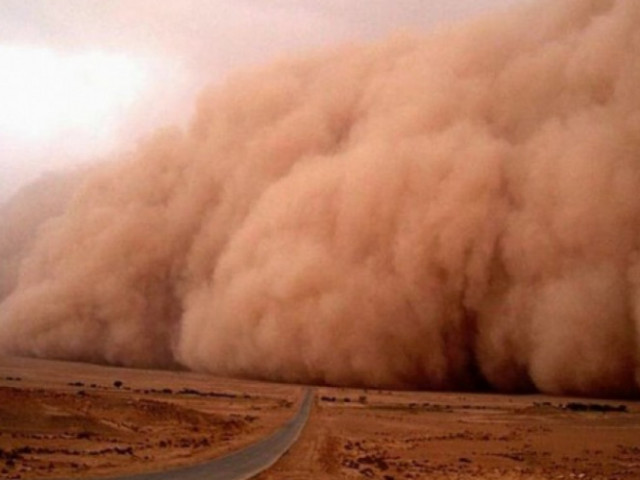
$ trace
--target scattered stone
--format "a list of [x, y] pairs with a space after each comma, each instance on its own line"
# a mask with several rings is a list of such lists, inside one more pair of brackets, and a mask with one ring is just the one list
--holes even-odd
[[603, 413], [608, 412], [617, 412], [624, 413], [628, 412], [627, 406], [623, 404], [617, 405], [602, 404], [590, 403], [570, 402], [559, 407], [566, 410], [574, 411], [583, 412], [599, 412]]

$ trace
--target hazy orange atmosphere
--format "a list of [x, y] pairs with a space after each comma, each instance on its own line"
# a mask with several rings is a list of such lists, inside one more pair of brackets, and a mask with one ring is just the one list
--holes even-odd
[[[415, 24], [394, 34], [374, 25], [350, 37], [348, 25], [330, 27], [336, 41], [323, 46], [321, 31], [304, 41], [305, 53], [296, 52], [294, 29], [269, 64], [257, 48], [244, 65], [230, 56], [196, 77], [207, 49], [199, 46], [176, 74], [176, 93], [171, 93], [171, 80], [142, 94], [157, 67], [142, 68], [134, 61], [148, 46], [144, 38], [131, 38], [131, 55], [109, 54], [79, 68], [82, 53], [74, 52], [57, 78], [60, 88], [84, 92], [76, 74], [100, 78], [105, 67], [127, 81], [108, 83], [115, 103], [99, 103], [89, 88], [78, 100], [68, 132], [58, 130], [57, 118], [70, 104], [40, 110], [36, 121], [6, 123], [4, 138], [21, 138], [24, 144], [49, 137], [47, 156], [66, 155], [55, 143], [85, 145], [72, 155], [88, 155], [92, 140], [101, 139], [100, 159], [72, 169], [65, 162], [10, 195], [0, 207], [0, 353], [150, 368], [178, 367], [238, 377], [345, 386], [451, 390], [534, 391], [591, 396], [637, 397], [640, 392], [640, 31], [640, 3], [636, 0], [537, 0], [443, 26]], [[184, 36], [153, 37], [160, 50], [181, 49]], [[1, 184], [9, 185], [9, 148], [4, 147]], [[128, 118], [94, 139], [93, 134], [124, 112]], [[188, 94], [206, 84], [207, 75], [212, 82], [193, 99]], [[24, 108], [17, 102], [8, 118], [17, 118]], [[139, 95], [152, 95], [153, 103], [141, 103]]]

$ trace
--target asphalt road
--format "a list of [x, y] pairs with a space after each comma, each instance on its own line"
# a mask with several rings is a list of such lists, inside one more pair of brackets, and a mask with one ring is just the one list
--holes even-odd
[[274, 433], [267, 437], [243, 449], [208, 462], [188, 467], [166, 471], [119, 477], [114, 477], [110, 480], [243, 480], [251, 478], [274, 464], [297, 440], [308, 419], [314, 396], [313, 389], [307, 389], [299, 409], [295, 416]]

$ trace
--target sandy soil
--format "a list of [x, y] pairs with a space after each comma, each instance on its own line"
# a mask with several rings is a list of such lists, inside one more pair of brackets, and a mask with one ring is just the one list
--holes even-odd
[[[613, 480], [640, 479], [640, 403], [631, 401], [592, 400], [557, 397], [386, 391], [319, 388], [310, 419], [298, 443], [278, 464], [259, 476], [259, 480], [290, 479], [375, 478], [385, 480], [408, 479], [602, 479]], [[254, 441], [271, 432], [294, 414], [301, 388], [284, 385], [225, 379], [185, 372], [141, 371], [37, 360], [0, 358], [0, 478], [81, 478], [158, 469], [216, 457]]]
[[0, 478], [12, 479], [97, 477], [161, 469], [216, 457], [242, 447], [273, 431], [293, 415], [301, 388], [282, 385], [224, 379], [185, 372], [161, 372], [98, 367], [80, 364], [0, 357]]
[[635, 402], [605, 401], [555, 397], [363, 391], [319, 388], [317, 401], [308, 424], [299, 441], [287, 455], [270, 470], [259, 476], [260, 480], [283, 479], [375, 478], [385, 480], [408, 479], [640, 479], [640, 405]]

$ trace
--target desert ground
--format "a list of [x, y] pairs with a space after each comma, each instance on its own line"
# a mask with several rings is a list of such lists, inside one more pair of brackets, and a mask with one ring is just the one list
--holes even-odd
[[[276, 465], [259, 476], [259, 480], [316, 478], [439, 479], [640, 479], [640, 403], [626, 400], [602, 400], [526, 395], [381, 391], [318, 387], [310, 420], [297, 443]], [[205, 460], [233, 451], [270, 433], [295, 413], [302, 389], [297, 386], [229, 379], [188, 372], [134, 370], [30, 359], [0, 358], [0, 479], [109, 477], [124, 473], [156, 470]]]
[[536, 395], [513, 396], [490, 394], [370, 391], [318, 388], [318, 403], [301, 438], [288, 454], [270, 470], [259, 476], [259, 480], [291, 479], [372, 478], [387, 480], [414, 479], [608, 479], [640, 479], [640, 405], [634, 402], [551, 397]]
[[187, 372], [150, 371], [96, 366], [73, 363], [0, 357], [0, 478], [13, 479], [107, 477], [128, 473], [158, 470], [210, 459], [236, 450], [269, 434], [294, 414], [301, 391], [300, 387], [225, 379]]

